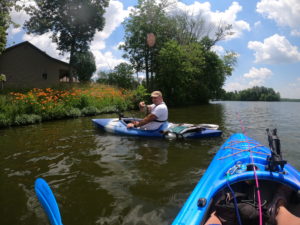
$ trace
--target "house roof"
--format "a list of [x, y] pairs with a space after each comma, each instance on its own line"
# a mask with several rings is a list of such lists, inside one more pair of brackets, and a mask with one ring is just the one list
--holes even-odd
[[13, 46], [6, 48], [2, 53], [2, 55], [7, 52], [12, 50], [13, 49], [23, 46], [27, 45], [33, 48], [42, 54], [49, 59], [65, 65], [69, 66], [69, 63], [67, 63], [63, 61], [57, 59], [50, 56], [45, 52], [38, 48], [34, 45], [29, 42], [30, 41], [24, 41], [26, 42], [22, 42]]

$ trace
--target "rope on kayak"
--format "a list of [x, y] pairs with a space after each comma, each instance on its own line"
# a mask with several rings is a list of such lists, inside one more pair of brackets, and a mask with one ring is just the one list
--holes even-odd
[[[223, 148], [224, 149], [228, 149], [237, 150], [238, 152], [233, 153], [229, 155], [227, 155], [218, 159], [219, 160], [221, 160], [243, 152], [250, 152], [254, 153], [259, 154], [270, 156], [270, 154], [268, 153], [260, 152], [251, 150], [259, 147], [263, 147], [263, 145], [258, 144], [254, 142], [251, 142], [251, 140], [246, 140], [248, 141], [232, 141], [228, 143], [232, 143], [230, 145]], [[248, 149], [243, 149], [235, 147], [232, 146], [235, 144], [242, 144], [240, 143], [253, 144], [255, 145], [247, 148]]]
[[229, 174], [227, 172], [226, 181], [227, 185], [231, 192], [233, 196], [234, 204], [236, 212], [236, 213], [238, 220], [239, 225], [243, 225], [242, 224], [239, 212], [236, 198], [235, 194], [228, 181]]
[[[254, 163], [254, 160], [251, 149], [249, 152], [250, 154], [251, 161], [253, 168], [254, 176], [256, 185], [258, 201], [259, 215], [259, 224], [261, 225], [263, 224], [262, 217], [262, 209], [261, 200], [261, 196], [260, 192], [258, 179], [256, 171], [256, 167]], [[239, 119], [243, 134], [247, 135], [246, 134], [246, 132], [241, 119], [240, 118], [238, 111], [237, 113], [238, 119]]]

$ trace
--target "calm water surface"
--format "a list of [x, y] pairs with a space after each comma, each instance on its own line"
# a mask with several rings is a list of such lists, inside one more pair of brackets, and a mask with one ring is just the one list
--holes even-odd
[[[300, 141], [300, 103], [286, 102], [269, 103], [265, 102], [214, 102], [210, 105], [170, 109], [170, 121], [175, 122], [202, 123], [218, 123], [224, 132], [221, 138], [182, 141], [139, 138], [111, 135], [95, 129], [92, 125], [91, 118], [84, 118], [43, 123], [39, 125], [26, 126], [0, 130], [0, 157], [1, 161], [0, 190], [0, 212], [1, 224], [8, 225], [22, 224], [31, 225], [48, 224], [47, 219], [35, 196], [34, 189], [35, 178], [42, 177], [48, 181], [59, 203], [64, 225], [78, 225], [101, 224], [170, 224], [204, 172], [219, 147], [232, 133], [241, 132], [241, 126], [245, 126], [246, 134], [266, 145], [267, 141], [264, 128], [278, 128], [284, 156], [296, 169], [300, 169], [300, 153], [299, 149]], [[100, 117], [117, 117], [113, 114]], [[129, 117], [135, 112], [128, 113]]]

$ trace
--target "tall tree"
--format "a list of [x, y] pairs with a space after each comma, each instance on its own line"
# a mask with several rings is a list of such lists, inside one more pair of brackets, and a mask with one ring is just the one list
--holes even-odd
[[165, 96], [168, 101], [168, 104], [173, 105], [191, 104], [208, 102], [209, 99], [214, 98], [222, 92], [222, 87], [226, 78], [226, 76], [231, 75], [235, 55], [229, 56], [225, 63], [225, 60], [221, 58], [215, 53], [211, 51], [207, 51], [206, 46], [198, 42], [194, 42], [187, 45], [181, 45], [174, 41], [168, 41], [160, 51], [158, 57], [159, 69], [156, 78], [156, 82], [157, 88], [163, 91]]
[[10, 24], [13, 24], [15, 27], [18, 26], [18, 25], [14, 23], [11, 19], [10, 14], [10, 12], [13, 8], [17, 10], [20, 10], [22, 7], [18, 5], [16, 5], [16, 1], [18, 0], [0, 0], [0, 56], [5, 49], [6, 44], [7, 40], [7, 34], [6, 32]]
[[[152, 80], [153, 76], [157, 69], [155, 61], [157, 55], [162, 45], [172, 37], [175, 29], [172, 29], [172, 22], [164, 10], [169, 6], [169, 0], [163, 0], [158, 3], [152, 0], [139, 0], [137, 5], [134, 10], [131, 11], [129, 19], [124, 22], [125, 30], [125, 43], [121, 47], [126, 53], [124, 56], [131, 62], [137, 72], [145, 71], [147, 88], [150, 88], [150, 80]], [[155, 42], [151, 44], [149, 41], [147, 43], [147, 39], [155, 37]]]
[[90, 81], [91, 78], [93, 74], [96, 70], [95, 58], [92, 52], [88, 51], [86, 52], [76, 52], [74, 56], [74, 67], [76, 71], [76, 74], [79, 80], [79, 81], [84, 82]]
[[72, 68], [74, 64], [74, 57], [76, 52], [84, 52], [88, 50], [90, 41], [92, 40], [96, 31], [100, 31], [104, 28], [105, 21], [104, 17], [105, 9], [109, 5], [109, 0], [36, 0], [36, 7], [33, 6], [28, 9], [29, 15], [32, 17], [24, 24], [29, 33], [42, 34], [52, 31], [52, 40], [58, 44], [58, 49], [63, 53], [70, 52], [70, 64]]

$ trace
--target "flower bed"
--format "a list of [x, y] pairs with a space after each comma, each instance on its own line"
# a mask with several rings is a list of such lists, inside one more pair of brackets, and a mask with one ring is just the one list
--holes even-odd
[[6, 127], [12, 125], [20, 125], [36, 123], [41, 121], [48, 120], [83, 116], [90, 115], [94, 115], [102, 113], [122, 111], [130, 108], [133, 106], [134, 92], [109, 86], [96, 84], [86, 87], [73, 88], [64, 90], [52, 89], [53, 88], [39, 89], [35, 88], [25, 93], [12, 92], [7, 95], [0, 96], [0, 127]]

